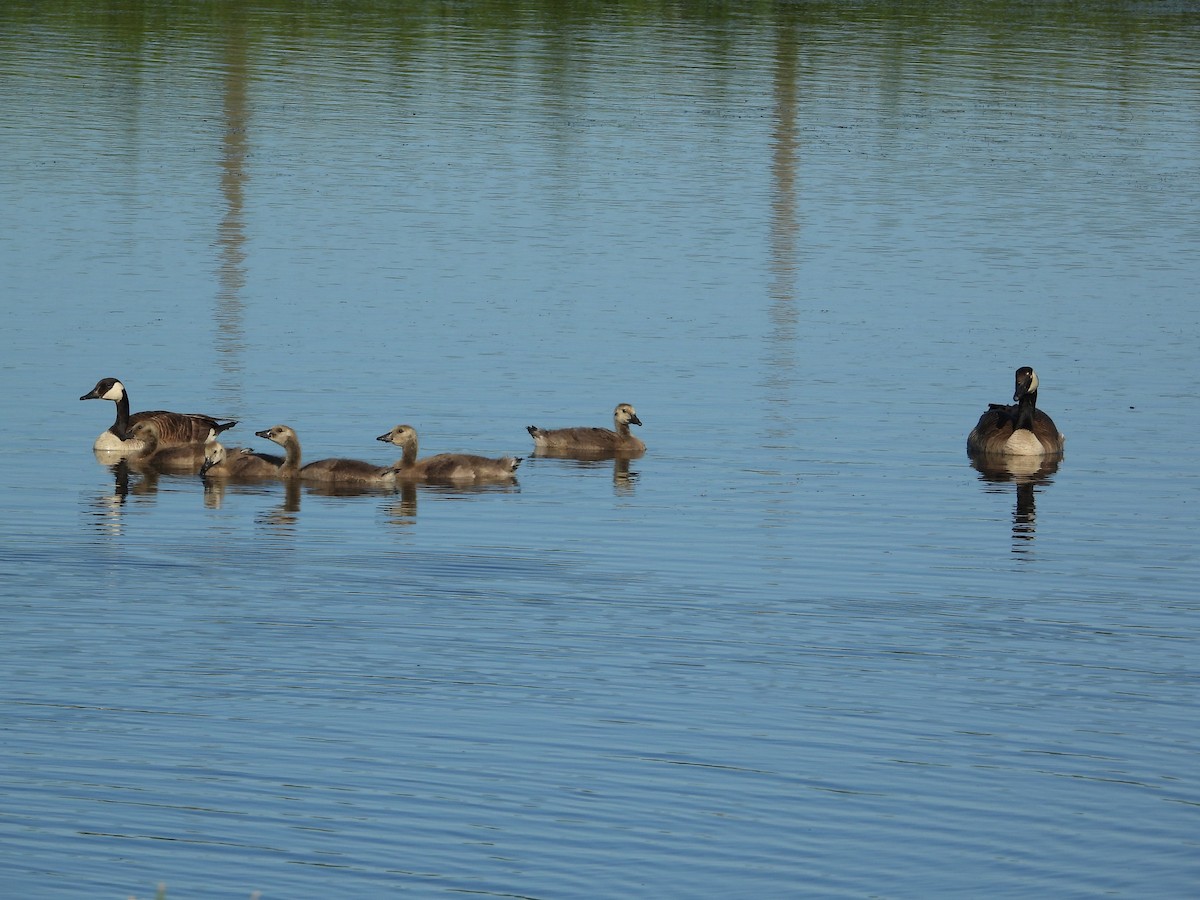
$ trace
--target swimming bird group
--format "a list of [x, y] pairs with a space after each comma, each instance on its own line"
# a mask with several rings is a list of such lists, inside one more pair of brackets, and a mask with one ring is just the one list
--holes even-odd
[[[98, 436], [92, 447], [98, 454], [124, 460], [135, 467], [167, 472], [199, 472], [202, 476], [236, 480], [297, 479], [303, 482], [352, 486], [389, 486], [404, 482], [430, 482], [460, 484], [498, 482], [512, 479], [523, 458], [512, 455], [496, 458], [464, 453], [442, 453], [419, 459], [417, 430], [411, 425], [401, 423], [376, 439], [400, 448], [403, 456], [390, 466], [355, 459], [329, 458], [303, 463], [300, 441], [294, 428], [280, 424], [254, 433], [282, 447], [284, 455], [262, 453], [248, 447], [226, 448], [217, 437], [238, 423], [202, 414], [184, 414], [159, 410], [131, 413], [128, 391], [117, 378], [104, 378], [80, 400], [107, 399], [117, 404], [116, 422]], [[632, 404], [620, 403], [614, 411], [614, 429], [583, 427], [549, 430], [528, 426], [536, 454], [561, 456], [632, 458], [645, 452], [645, 444], [630, 433], [630, 425], [642, 424]]]
[[[254, 433], [282, 447], [284, 455], [266, 454], [247, 447], [227, 449], [217, 438], [237, 422], [203, 414], [184, 414], [159, 410], [131, 413], [128, 392], [120, 380], [106, 377], [80, 399], [106, 399], [116, 403], [116, 421], [96, 438], [93, 450], [128, 460], [132, 465], [164, 471], [197, 471], [205, 477], [250, 480], [279, 478], [338, 485], [385, 486], [406, 482], [482, 483], [512, 479], [523, 458], [514, 456], [494, 458], [467, 453], [445, 453], [419, 458], [417, 429], [401, 423], [376, 439], [400, 448], [403, 456], [393, 464], [381, 465], [357, 459], [331, 458], [303, 463], [299, 438], [292, 427], [280, 424]], [[974, 460], [1059, 456], [1066, 441], [1049, 415], [1037, 407], [1039, 380], [1031, 366], [1016, 369], [1013, 404], [990, 404], [967, 437], [967, 451]], [[644, 454], [647, 445], [630, 431], [630, 425], [643, 425], [632, 404], [619, 403], [613, 412], [613, 428], [577, 427], [546, 429], [532, 425], [527, 427], [537, 455], [583, 458], [633, 458]]]

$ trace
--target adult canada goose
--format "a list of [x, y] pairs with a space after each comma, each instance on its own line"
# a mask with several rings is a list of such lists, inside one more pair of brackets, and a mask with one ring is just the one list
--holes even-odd
[[1015, 371], [1014, 405], [990, 404], [968, 436], [967, 447], [969, 454], [1029, 456], [1062, 453], [1065, 439], [1048, 415], [1036, 407], [1039, 381], [1032, 367], [1024, 366]]
[[534, 441], [535, 451], [540, 453], [565, 455], [571, 453], [626, 455], [638, 455], [646, 450], [645, 442], [630, 433], [630, 425], [643, 425], [633, 406], [627, 403], [616, 405], [613, 416], [614, 430], [597, 427], [575, 427], [547, 430], [532, 425], [526, 427]]
[[402, 458], [397, 462], [395, 469], [400, 479], [414, 481], [461, 482], [491, 481], [511, 478], [522, 461], [519, 457], [490, 458], [472, 454], [454, 453], [442, 453], [418, 460], [418, 439], [416, 430], [411, 425], [401, 424], [376, 439], [403, 448]]
[[396, 472], [393, 466], [379, 466], [360, 460], [336, 458], [323, 459], [301, 466], [301, 446], [295, 431], [286, 425], [277, 425], [267, 430], [256, 432], [257, 436], [273, 441], [284, 448], [286, 455], [282, 465], [277, 470], [277, 477], [288, 478], [297, 477], [301, 480], [349, 485], [382, 485], [393, 484], [396, 480]]
[[199, 471], [200, 476], [227, 478], [233, 480], [254, 480], [279, 477], [279, 468], [284, 464], [284, 458], [276, 455], [258, 453], [248, 448], [235, 447], [230, 450], [216, 440], [214, 435], [204, 446], [204, 459]]
[[[194, 473], [203, 463], [205, 456], [204, 445], [190, 444], [181, 446], [163, 447], [160, 438], [160, 428], [156, 419], [148, 418], [133, 423], [129, 431], [129, 439], [142, 449], [128, 456], [130, 464], [137, 469], [150, 468], [160, 471], [189, 471]], [[211, 428], [208, 433], [215, 441], [215, 431]]]
[[205, 414], [186, 414], [157, 410], [139, 412], [131, 414], [128, 394], [124, 385], [117, 378], [104, 378], [89, 392], [81, 396], [80, 400], [101, 399], [113, 401], [116, 405], [116, 420], [110, 428], [100, 434], [96, 440], [93, 449], [99, 451], [138, 452], [141, 448], [140, 442], [129, 437], [131, 425], [152, 418], [158, 427], [159, 446], [163, 448], [204, 443], [210, 430], [218, 434], [234, 426], [236, 421], [221, 421]]

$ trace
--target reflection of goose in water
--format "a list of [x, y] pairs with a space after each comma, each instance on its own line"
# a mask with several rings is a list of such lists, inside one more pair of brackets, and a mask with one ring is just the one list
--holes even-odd
[[211, 416], [200, 414], [185, 414], [158, 410], [130, 413], [128, 394], [122, 382], [114, 378], [106, 378], [99, 381], [90, 392], [81, 396], [80, 400], [99, 399], [112, 400], [116, 405], [116, 419], [113, 425], [98, 436], [94, 444], [94, 450], [103, 451], [135, 452], [141, 449], [140, 442], [130, 437], [129, 430], [138, 421], [153, 420], [157, 426], [160, 445], [164, 448], [188, 444], [204, 444], [211, 429], [219, 434], [237, 423], [232, 421], [222, 422]]
[[217, 478], [203, 478], [204, 504], [209, 509], [221, 509], [227, 496], [237, 496], [243, 499], [251, 497], [268, 499], [278, 498], [279, 502], [272, 507], [260, 508], [254, 517], [256, 524], [281, 533], [288, 532], [297, 523], [304, 486], [298, 478], [289, 478], [276, 481], [264, 479]]
[[1048, 415], [1036, 407], [1039, 379], [1031, 367], [1025, 366], [1015, 370], [1014, 405], [989, 404], [989, 409], [982, 414], [967, 440], [968, 454], [981, 454], [1025, 456], [1037, 456], [1062, 453], [1065, 439]]
[[150, 466], [139, 466], [122, 455], [114, 461], [104, 461], [113, 475], [114, 481], [112, 492], [98, 495], [97, 505], [101, 506], [110, 512], [117, 511], [126, 504], [129, 497], [148, 497], [157, 495], [162, 472]]
[[[111, 493], [101, 492], [92, 497], [87, 505], [93, 523], [101, 532], [111, 536], [117, 536], [122, 533], [124, 508], [130, 493], [130, 472], [128, 462], [122, 456], [112, 461], [99, 460], [109, 467], [114, 476], [114, 486]], [[98, 460], [101, 455], [97, 453]]]
[[399, 477], [404, 480], [461, 483], [511, 480], [523, 458], [509, 456], [498, 458], [491, 458], [472, 454], [454, 453], [444, 453], [418, 459], [418, 438], [416, 430], [411, 425], [401, 424], [376, 439], [403, 448], [403, 456], [394, 469]]
[[278, 476], [284, 478], [297, 477], [306, 482], [338, 483], [342, 485], [379, 486], [394, 484], [396, 479], [395, 469], [391, 466], [380, 466], [360, 460], [336, 458], [323, 459], [301, 466], [301, 446], [295, 431], [286, 425], [278, 425], [263, 431], [255, 432], [257, 436], [273, 441], [284, 448], [286, 455], [283, 463], [278, 470]]
[[[1025, 456], [977, 454], [971, 457], [971, 464], [980, 474], [980, 481], [998, 486], [989, 490], [996, 493], [1006, 492], [1001, 486], [1012, 482], [1016, 489], [1016, 502], [1013, 514], [1012, 534], [1014, 541], [1032, 541], [1036, 534], [1036, 493], [1043, 487], [1053, 483], [1053, 477], [1061, 464], [1061, 455]], [[1013, 552], [1020, 552], [1020, 545], [1014, 544]]]
[[645, 442], [630, 433], [630, 424], [641, 426], [641, 422], [633, 406], [627, 403], [621, 403], [613, 410], [614, 430], [597, 427], [576, 427], [546, 430], [533, 425], [526, 427], [533, 439], [536, 454], [546, 456], [565, 456], [577, 458], [608, 458], [616, 455], [639, 456], [646, 451]]
[[406, 528], [414, 524], [416, 519], [418, 502], [417, 489], [417, 482], [410, 480], [399, 480], [396, 492], [384, 505], [384, 511], [388, 522], [393, 525]]
[[[272, 497], [278, 495], [278, 485], [274, 479], [223, 477], [204, 477], [202, 481], [205, 506], [212, 509], [221, 509], [227, 495], [240, 495], [254, 497]], [[298, 492], [300, 485], [294, 479], [282, 482], [286, 492], [293, 484]]]
[[638, 477], [639, 473], [630, 470], [630, 457], [626, 455], [614, 457], [613, 466], [613, 481], [615, 493], [626, 494], [631, 493]]
[[534, 453], [535, 460], [557, 460], [552, 465], [566, 466], [574, 469], [587, 470], [595, 470], [608, 469], [611, 463], [612, 477], [614, 492], [618, 494], [631, 494], [641, 473], [631, 468], [631, 462], [639, 456], [606, 452], [592, 454], [561, 452]]

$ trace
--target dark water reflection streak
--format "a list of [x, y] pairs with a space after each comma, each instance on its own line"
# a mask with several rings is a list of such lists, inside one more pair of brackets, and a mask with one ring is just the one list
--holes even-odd
[[248, 100], [249, 76], [247, 23], [244, 14], [236, 13], [228, 17], [223, 44], [222, 87], [222, 140], [220, 158], [220, 187], [226, 211], [217, 228], [216, 246], [219, 252], [215, 306], [216, 335], [214, 343], [221, 375], [216, 384], [218, 397], [232, 409], [244, 409], [243, 387], [245, 338], [244, 330], [246, 270], [245, 197], [251, 147], [249, 135], [251, 120]]
[[[122, 531], [124, 510], [124, 506], [130, 493], [130, 469], [126, 460], [121, 458], [109, 464], [114, 483], [112, 491], [86, 495], [82, 499], [82, 510], [85, 521], [89, 521], [102, 535], [113, 537], [119, 537]], [[97, 452], [97, 459], [104, 464], [100, 457], [101, 453]]]
[[1036, 494], [1052, 484], [1063, 458], [1062, 454], [1039, 457], [1010, 457], [979, 454], [970, 457], [971, 466], [979, 473], [979, 480], [986, 485], [989, 493], [1006, 494], [1008, 485], [1014, 485], [1016, 494], [1012, 520], [1012, 553], [1027, 554], [1033, 551], [1032, 543], [1036, 536]]
[[583, 470], [597, 470], [611, 467], [614, 494], [618, 496], [628, 496], [634, 493], [639, 475], [638, 470], [632, 467], [632, 463], [645, 454], [615, 454], [608, 452], [599, 452], [591, 453], [576, 451], [557, 451], [544, 449], [531, 454], [531, 459], [548, 460], [556, 460], [565, 467]]
[[770, 257], [771, 279], [768, 290], [771, 302], [769, 313], [771, 326], [767, 364], [773, 437], [786, 440], [794, 431], [794, 413], [792, 403], [796, 364], [798, 312], [797, 287], [800, 230], [798, 215], [798, 172], [800, 145], [798, 130], [799, 74], [801, 49], [797, 32], [799, 25], [786, 15], [776, 24], [773, 51], [774, 72], [771, 144]]

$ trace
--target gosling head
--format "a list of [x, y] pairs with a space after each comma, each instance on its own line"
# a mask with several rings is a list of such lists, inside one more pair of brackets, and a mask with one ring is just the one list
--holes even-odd
[[156, 423], [151, 420], [142, 420], [133, 424], [130, 428], [128, 434], [129, 438], [141, 441], [147, 445], [156, 444], [160, 437], [160, 432]]
[[283, 445], [290, 439], [295, 439], [296, 435], [293, 429], [285, 425], [277, 425], [265, 430], [255, 432], [256, 436], [266, 439], [278, 444]]
[[205, 457], [198, 474], [202, 476], [211, 468], [225, 461], [227, 454], [226, 448], [220, 443], [211, 439], [205, 443]]
[[416, 431], [412, 426], [405, 424], [398, 425], [388, 432], [377, 437], [378, 441], [389, 443], [398, 446], [404, 446], [416, 440]]
[[621, 403], [616, 408], [614, 412], [614, 416], [618, 424], [631, 424], [641, 426], [642, 422], [637, 415], [633, 405], [626, 403]]

